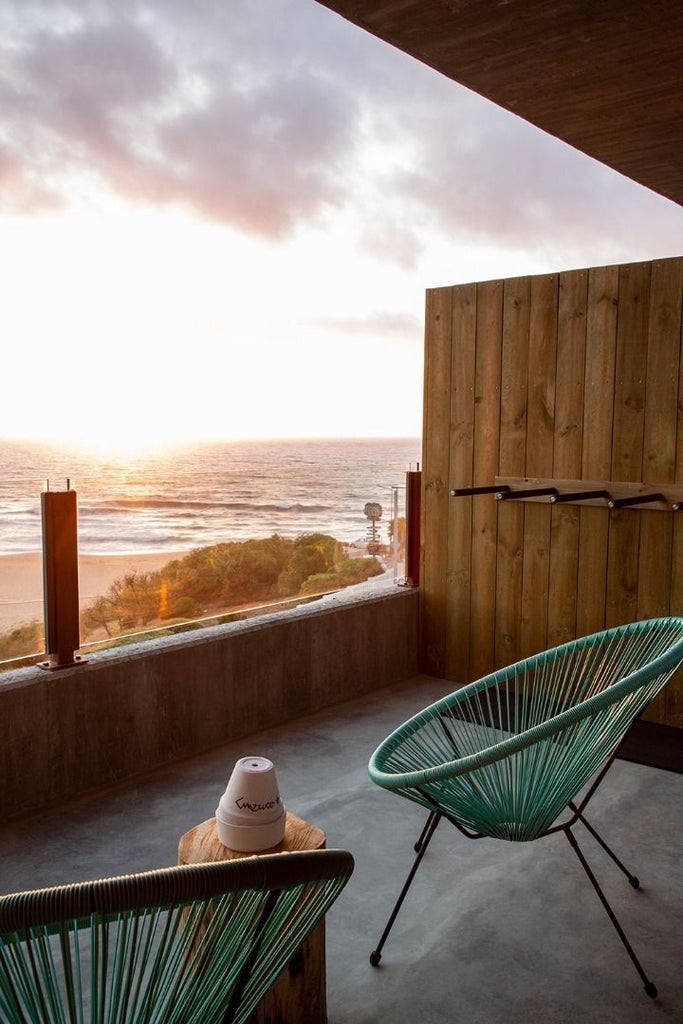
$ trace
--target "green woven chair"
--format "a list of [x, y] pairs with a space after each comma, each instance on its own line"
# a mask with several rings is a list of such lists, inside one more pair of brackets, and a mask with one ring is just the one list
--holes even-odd
[[246, 1019], [288, 961], [343, 889], [353, 870], [353, 859], [347, 851], [321, 850], [248, 858], [234, 861], [176, 867], [0, 897], [0, 1021], [5, 1024], [241, 1024]]
[[515, 842], [530, 841], [561, 831], [567, 836], [651, 997], [657, 994], [654, 984], [648, 979], [583, 854], [572, 830], [580, 821], [626, 875], [634, 889], [640, 885], [586, 819], [583, 812], [613, 760], [628, 729], [683, 661], [683, 618], [659, 618], [614, 628], [568, 643], [502, 669], [464, 687], [421, 711], [386, 738], [370, 759], [369, 774], [375, 783], [429, 809], [429, 817], [415, 846], [417, 856], [370, 962], [379, 965], [382, 948], [437, 825], [444, 817], [469, 839], [488, 837]]

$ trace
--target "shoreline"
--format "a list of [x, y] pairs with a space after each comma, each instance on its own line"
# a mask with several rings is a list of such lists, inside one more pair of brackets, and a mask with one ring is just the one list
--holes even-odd
[[[42, 581], [42, 551], [15, 554], [0, 554], [0, 632], [5, 632], [20, 624], [42, 619], [43, 612]], [[107, 591], [114, 580], [130, 572], [150, 572], [157, 571], [170, 561], [181, 558], [191, 552], [188, 550], [118, 554], [79, 554], [79, 603], [82, 608]]]

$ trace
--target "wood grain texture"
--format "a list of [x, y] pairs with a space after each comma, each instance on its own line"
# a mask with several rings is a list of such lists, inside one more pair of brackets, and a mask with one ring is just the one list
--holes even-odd
[[[503, 304], [503, 283], [498, 280], [477, 285], [477, 302], [473, 473], [473, 485], [489, 486], [497, 473], [499, 460], [501, 404], [501, 380]], [[470, 617], [470, 666], [468, 679], [478, 678], [493, 670], [495, 643], [495, 594], [496, 590], [498, 511], [496, 499], [489, 495], [474, 500], [472, 514], [472, 607]]]
[[[681, 343], [681, 314], [680, 298], [683, 281], [681, 260], [657, 261], [652, 264], [649, 299], [647, 364], [646, 369], [646, 398], [644, 415], [643, 478], [646, 482], [661, 486], [675, 482], [678, 402]], [[669, 613], [672, 594], [671, 568], [673, 551], [674, 516], [655, 516], [650, 513], [640, 516], [640, 557], [637, 612], [639, 619]], [[647, 720], [664, 723], [667, 717], [666, 709], [668, 701], [674, 701], [674, 690], [682, 685], [679, 680], [673, 680], [657, 696], [644, 715]]]
[[[265, 995], [249, 1019], [248, 1024], [301, 1024], [302, 1007], [306, 1007], [306, 1024], [327, 1024], [325, 958], [325, 923], [323, 919], [294, 955], [273, 986]], [[220, 861], [242, 859], [246, 856], [260, 856], [227, 849], [218, 839], [215, 818], [211, 818], [192, 828], [180, 838], [178, 852], [178, 864], [208, 863]], [[268, 854], [323, 849], [327, 843], [324, 831], [287, 811], [285, 837], [279, 845], [261, 853]]]
[[[530, 295], [528, 365], [528, 395], [525, 467], [527, 474], [552, 476], [555, 426], [557, 344], [558, 282], [556, 274], [531, 278]], [[519, 654], [527, 657], [547, 647], [550, 575], [550, 551], [551, 509], [536, 506], [525, 508], [524, 519], [521, 614]]]
[[[526, 465], [528, 404], [530, 299], [531, 283], [530, 278], [514, 278], [504, 283], [501, 376], [501, 402], [499, 474], [523, 473]], [[524, 509], [511, 503], [499, 503], [496, 592], [495, 668], [519, 659], [521, 648], [520, 624], [522, 601], [524, 521]]]
[[[587, 297], [584, 390], [582, 417], [583, 428], [582, 447], [582, 478], [606, 480], [612, 479], [611, 464], [613, 413], [619, 276], [617, 267], [602, 267], [589, 271]], [[606, 621], [606, 601], [609, 518], [602, 509], [582, 508], [579, 514], [579, 551], [577, 571], [577, 606], [576, 631], [578, 636], [590, 634], [604, 628]]]
[[[473, 478], [476, 331], [476, 285], [464, 285], [453, 289], [451, 330], [450, 453], [449, 487], [471, 487]], [[467, 679], [469, 671], [471, 602], [472, 512], [473, 498], [452, 499], [448, 500], [448, 550], [446, 612], [446, 632], [448, 640], [444, 662], [446, 677], [456, 679]]]
[[[559, 279], [556, 372], [556, 410], [554, 428], [553, 472], [554, 478], [581, 477], [583, 444], [583, 410], [585, 389], [586, 329], [588, 275], [587, 270], [560, 274]], [[547, 646], [554, 646], [572, 638], [577, 634], [578, 582], [580, 543], [580, 509], [568, 505], [553, 508], [551, 515], [551, 546], [548, 608]]]
[[[431, 511], [424, 521], [425, 560], [431, 567], [422, 602], [429, 611], [426, 662], [446, 668], [448, 677], [461, 683], [543, 648], [614, 625], [656, 615], [683, 613], [683, 515], [670, 508], [683, 495], [683, 258], [605, 267], [443, 289], [432, 295], [427, 334], [430, 355], [425, 392], [425, 462], [431, 465]], [[550, 504], [548, 498], [498, 502], [490, 495], [452, 499], [446, 511], [444, 478], [449, 473], [451, 486], [480, 486], [538, 480], [562, 487], [608, 485], [616, 498], [659, 492], [665, 496], [640, 506], [610, 510], [604, 497], [585, 504]], [[651, 720], [683, 726], [683, 684], [676, 678], [649, 711]]]
[[421, 617], [422, 627], [421, 666], [423, 671], [437, 675], [445, 674], [447, 648], [446, 621], [449, 505], [451, 381], [453, 288], [433, 289], [427, 293], [425, 358], [423, 456], [423, 492], [422, 496], [424, 551], [421, 597]]
[[505, 0], [505, 4], [481, 0], [380, 0], [320, 0], [324, 5], [420, 61], [613, 168], [679, 203], [683, 203], [683, 172], [680, 156], [683, 146], [683, 94], [680, 87], [680, 69], [683, 64], [683, 6], [663, 0], [654, 0], [647, 6], [613, 0], [588, 3], [583, 0]]
[[[215, 818], [210, 818], [194, 827], [184, 834], [179, 841], [178, 856], [178, 864], [204, 863], [242, 859], [249, 854], [229, 849], [222, 844], [218, 838]], [[281, 843], [271, 849], [260, 852], [269, 854], [321, 849], [325, 848], [326, 838], [324, 831], [287, 811], [285, 836]]]

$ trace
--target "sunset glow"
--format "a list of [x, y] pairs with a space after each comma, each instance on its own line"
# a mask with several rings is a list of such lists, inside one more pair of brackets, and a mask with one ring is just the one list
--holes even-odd
[[679, 254], [683, 217], [680, 208], [613, 173], [334, 16], [312, 0], [257, 0], [179, 5], [131, 0], [108, 6], [65, 0], [56, 21], [53, 4], [13, 0], [0, 12], [0, 64], [7, 84], [0, 115], [0, 335], [3, 340], [3, 401], [0, 405], [0, 435], [95, 444], [124, 452], [155, 444], [217, 438], [417, 436], [421, 431], [424, 290], [446, 284]]

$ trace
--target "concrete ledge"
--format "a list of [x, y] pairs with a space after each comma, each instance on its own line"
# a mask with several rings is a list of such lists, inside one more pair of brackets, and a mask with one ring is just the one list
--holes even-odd
[[391, 587], [370, 596], [328, 599], [286, 612], [97, 653], [85, 665], [49, 672], [34, 667], [3, 674], [0, 684], [0, 813], [3, 820], [34, 812], [123, 779], [286, 722], [412, 676], [417, 672], [418, 590]]

